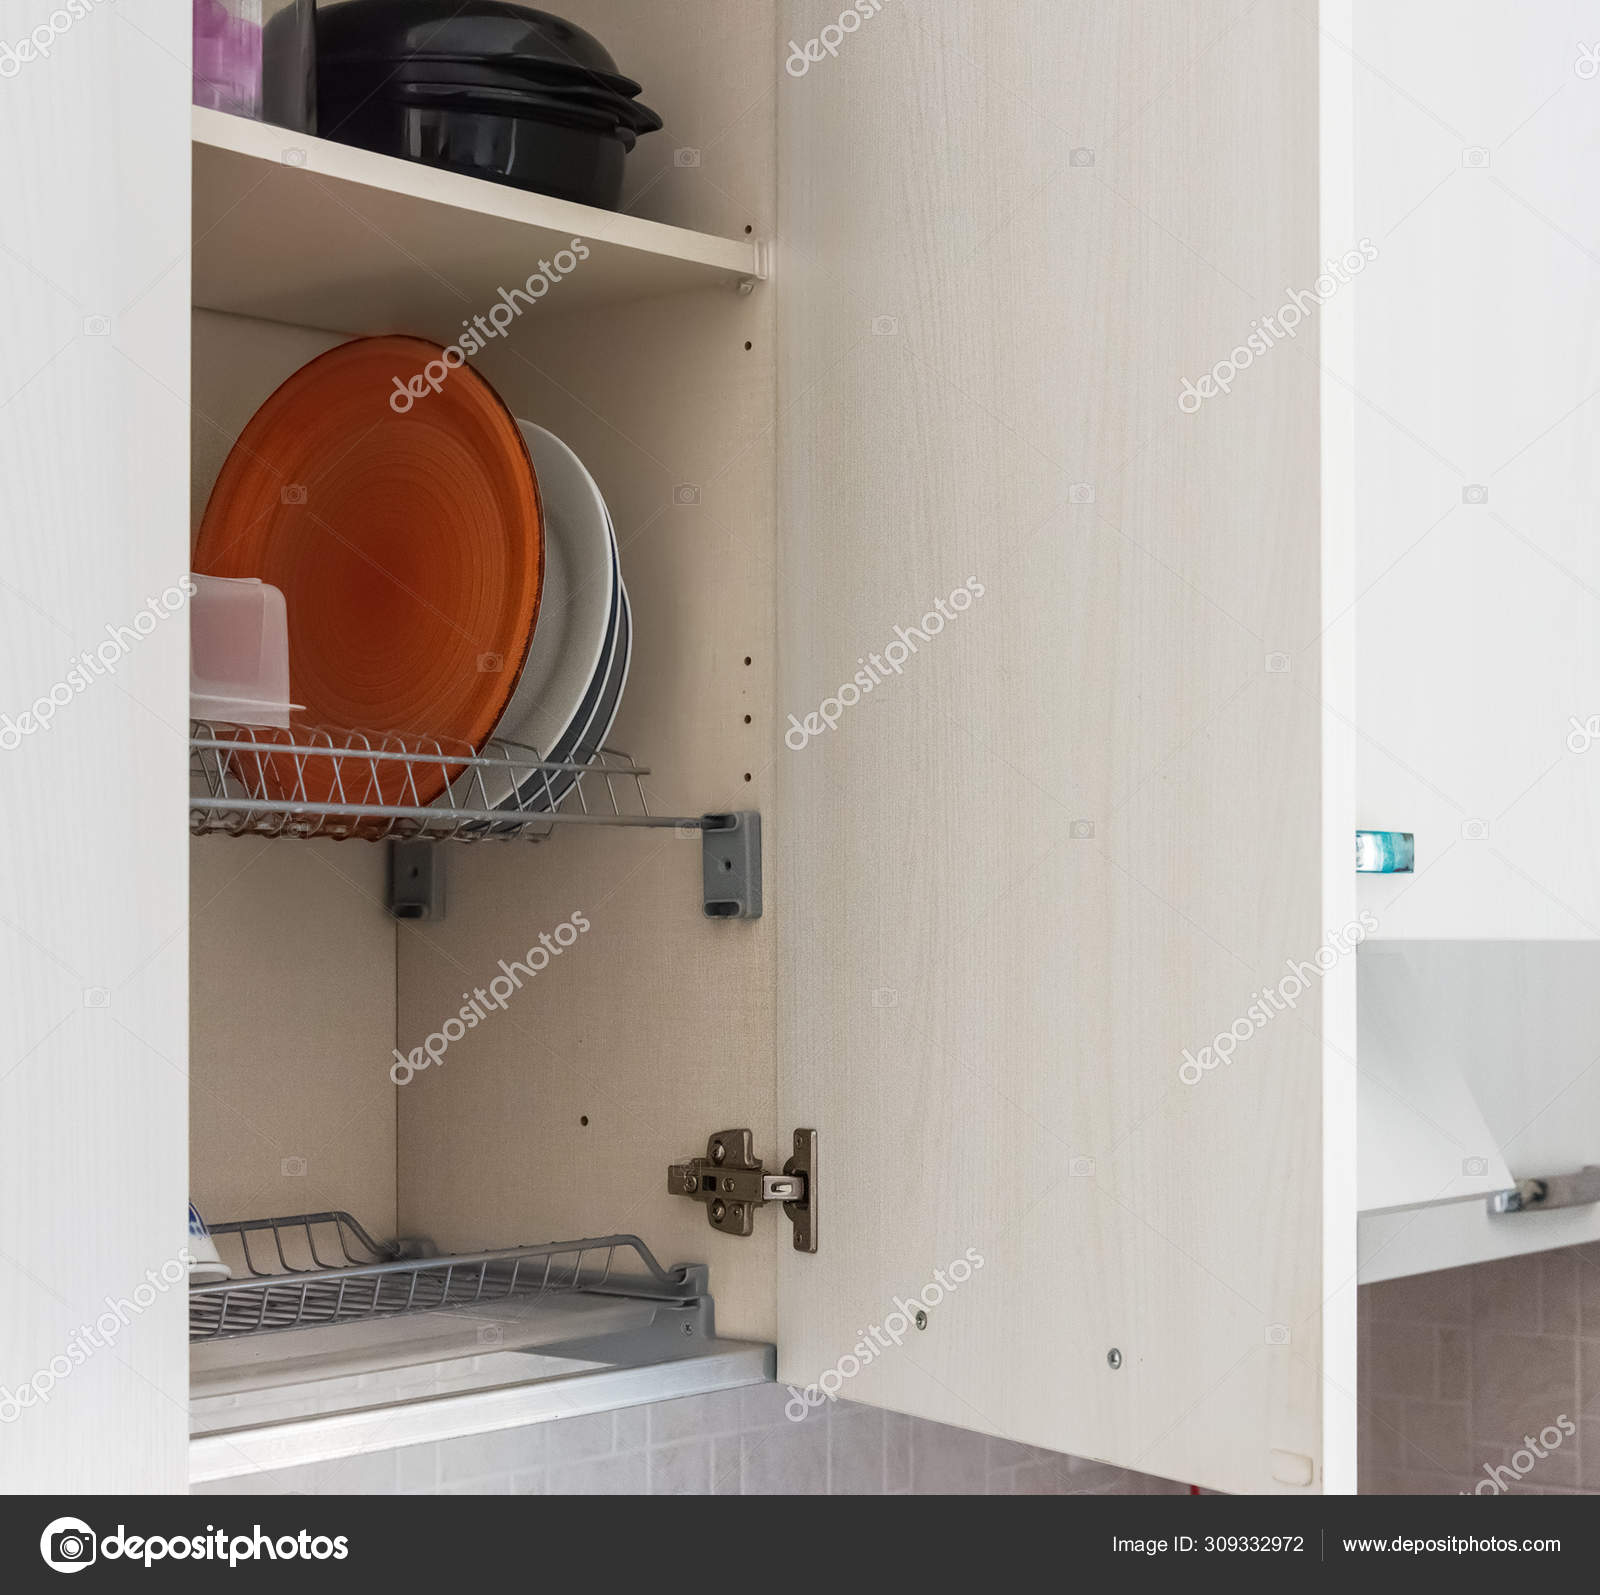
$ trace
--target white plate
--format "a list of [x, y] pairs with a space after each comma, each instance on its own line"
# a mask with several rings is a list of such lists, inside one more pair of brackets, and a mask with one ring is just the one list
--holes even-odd
[[[518, 421], [536, 473], [545, 523], [545, 581], [534, 635], [515, 690], [493, 733], [496, 737], [535, 748], [546, 758], [573, 734], [573, 725], [596, 676], [603, 671], [617, 578], [615, 548], [605, 503], [594, 481], [573, 451], [551, 433], [531, 422]], [[508, 775], [503, 780], [487, 779], [490, 806], [499, 806], [512, 796]]]

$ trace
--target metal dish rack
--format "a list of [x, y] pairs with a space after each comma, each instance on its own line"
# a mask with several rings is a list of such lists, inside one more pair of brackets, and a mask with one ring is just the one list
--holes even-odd
[[[580, 1292], [689, 1304], [706, 1295], [705, 1270], [699, 1267], [662, 1268], [638, 1236], [618, 1235], [441, 1257], [399, 1257], [399, 1247], [375, 1241], [348, 1212], [331, 1211], [211, 1225], [212, 1237], [238, 1235], [249, 1277], [190, 1286], [189, 1339], [195, 1342], [368, 1321], [449, 1308], [464, 1309], [508, 1300]], [[269, 1236], [267, 1268], [260, 1267], [249, 1238]], [[296, 1255], [303, 1249], [312, 1266], [296, 1268], [285, 1253], [286, 1234]], [[323, 1247], [338, 1259], [330, 1263], [318, 1249], [318, 1230], [323, 1231]]]
[[[652, 815], [643, 779], [651, 773], [625, 753], [601, 748], [583, 762], [546, 762], [535, 749], [495, 738], [476, 751], [469, 745], [416, 735], [298, 727], [291, 730], [193, 720], [190, 738], [190, 825], [191, 833], [369, 840], [545, 840], [559, 824], [704, 829], [706, 818]], [[438, 799], [424, 802], [421, 789], [436, 790], [443, 775], [445, 786]], [[490, 798], [491, 787], [511, 794], [497, 803]]]

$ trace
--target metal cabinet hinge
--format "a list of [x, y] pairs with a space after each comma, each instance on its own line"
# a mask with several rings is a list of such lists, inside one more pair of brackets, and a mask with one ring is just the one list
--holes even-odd
[[761, 829], [759, 812], [739, 811], [733, 813], [704, 815], [702, 828], [703, 912], [707, 918], [760, 918], [762, 911]]
[[803, 1129], [794, 1131], [792, 1155], [786, 1160], [781, 1174], [768, 1173], [753, 1153], [753, 1135], [748, 1128], [719, 1131], [709, 1137], [705, 1156], [668, 1167], [668, 1192], [705, 1203], [710, 1226], [727, 1235], [750, 1236], [757, 1208], [779, 1201], [792, 1224], [794, 1250], [814, 1253], [817, 1249], [816, 1170], [817, 1130]]
[[1600, 1166], [1590, 1165], [1576, 1173], [1518, 1180], [1512, 1188], [1492, 1193], [1487, 1199], [1488, 1210], [1493, 1216], [1600, 1203]]

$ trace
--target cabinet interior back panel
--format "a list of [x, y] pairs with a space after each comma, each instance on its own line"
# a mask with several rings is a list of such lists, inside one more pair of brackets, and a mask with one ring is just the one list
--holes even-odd
[[[1318, 273], [1316, 17], [1310, 7], [947, 2], [933, 9], [885, 6], [779, 90], [782, 261], [778, 714], [790, 732], [778, 766], [780, 1124], [819, 1127], [823, 1202], [818, 1255], [780, 1254], [780, 1378], [804, 1387], [836, 1369], [850, 1398], [1235, 1492], [1321, 1488], [1321, 1034], [1316, 992], [1260, 1022], [1246, 1017], [1261, 990], [1321, 945], [1318, 376], [1311, 339], [1284, 339], [1189, 414], [1179, 396]], [[864, 1335], [926, 1286], [927, 1328], [863, 1357]], [[804, 44], [838, 16], [834, 0], [782, 5], [779, 37]], [[1237, 1021], [1250, 1039], [1191, 1087], [1179, 1067]]]
[[[723, 1333], [774, 1336], [774, 1246], [781, 1221], [768, 1214], [749, 1240], [714, 1234], [700, 1206], [666, 1194], [666, 1165], [702, 1151], [711, 1131], [749, 1124], [764, 1157], [779, 1149], [774, 1107], [773, 921], [711, 922], [702, 917], [699, 835], [569, 829], [544, 844], [447, 849], [448, 905], [444, 921], [403, 925], [398, 950], [399, 1044], [407, 1052], [455, 1015], [468, 994], [580, 914], [589, 927], [579, 939], [398, 1093], [400, 1224], [454, 1248], [634, 1231], [664, 1263], [708, 1261]], [[555, 292], [475, 362], [517, 413], [552, 430], [575, 450], [599, 482], [615, 522], [635, 622], [632, 668], [611, 742], [648, 764], [651, 810], [670, 815], [767, 806], [778, 739], [772, 720], [774, 561], [774, 287], [741, 296], [733, 287], [564, 315]], [[662, 221], [770, 238], [774, 204], [771, 6], [588, 4], [567, 12], [602, 38], [668, 124], [631, 160], [627, 208]], [[532, 264], [507, 264], [510, 283]]]
[[[395, 1028], [395, 933], [383, 902], [384, 854], [379, 845], [210, 837], [190, 841], [190, 1186], [192, 1198], [208, 1221], [337, 1208], [351, 1212], [376, 1235], [392, 1234], [395, 1221], [395, 1089], [388, 1076]], [[196, 527], [227, 452], [256, 409], [292, 371], [342, 340], [341, 335], [201, 311], [193, 318], [191, 511]]]

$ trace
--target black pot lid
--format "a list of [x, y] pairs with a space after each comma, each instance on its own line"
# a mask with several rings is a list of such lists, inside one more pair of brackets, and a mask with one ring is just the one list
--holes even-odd
[[617, 76], [617, 65], [609, 53], [591, 34], [560, 17], [506, 0], [342, 0], [334, 5], [322, 0], [317, 12], [318, 60], [362, 53], [394, 60], [418, 56], [513, 57]]

